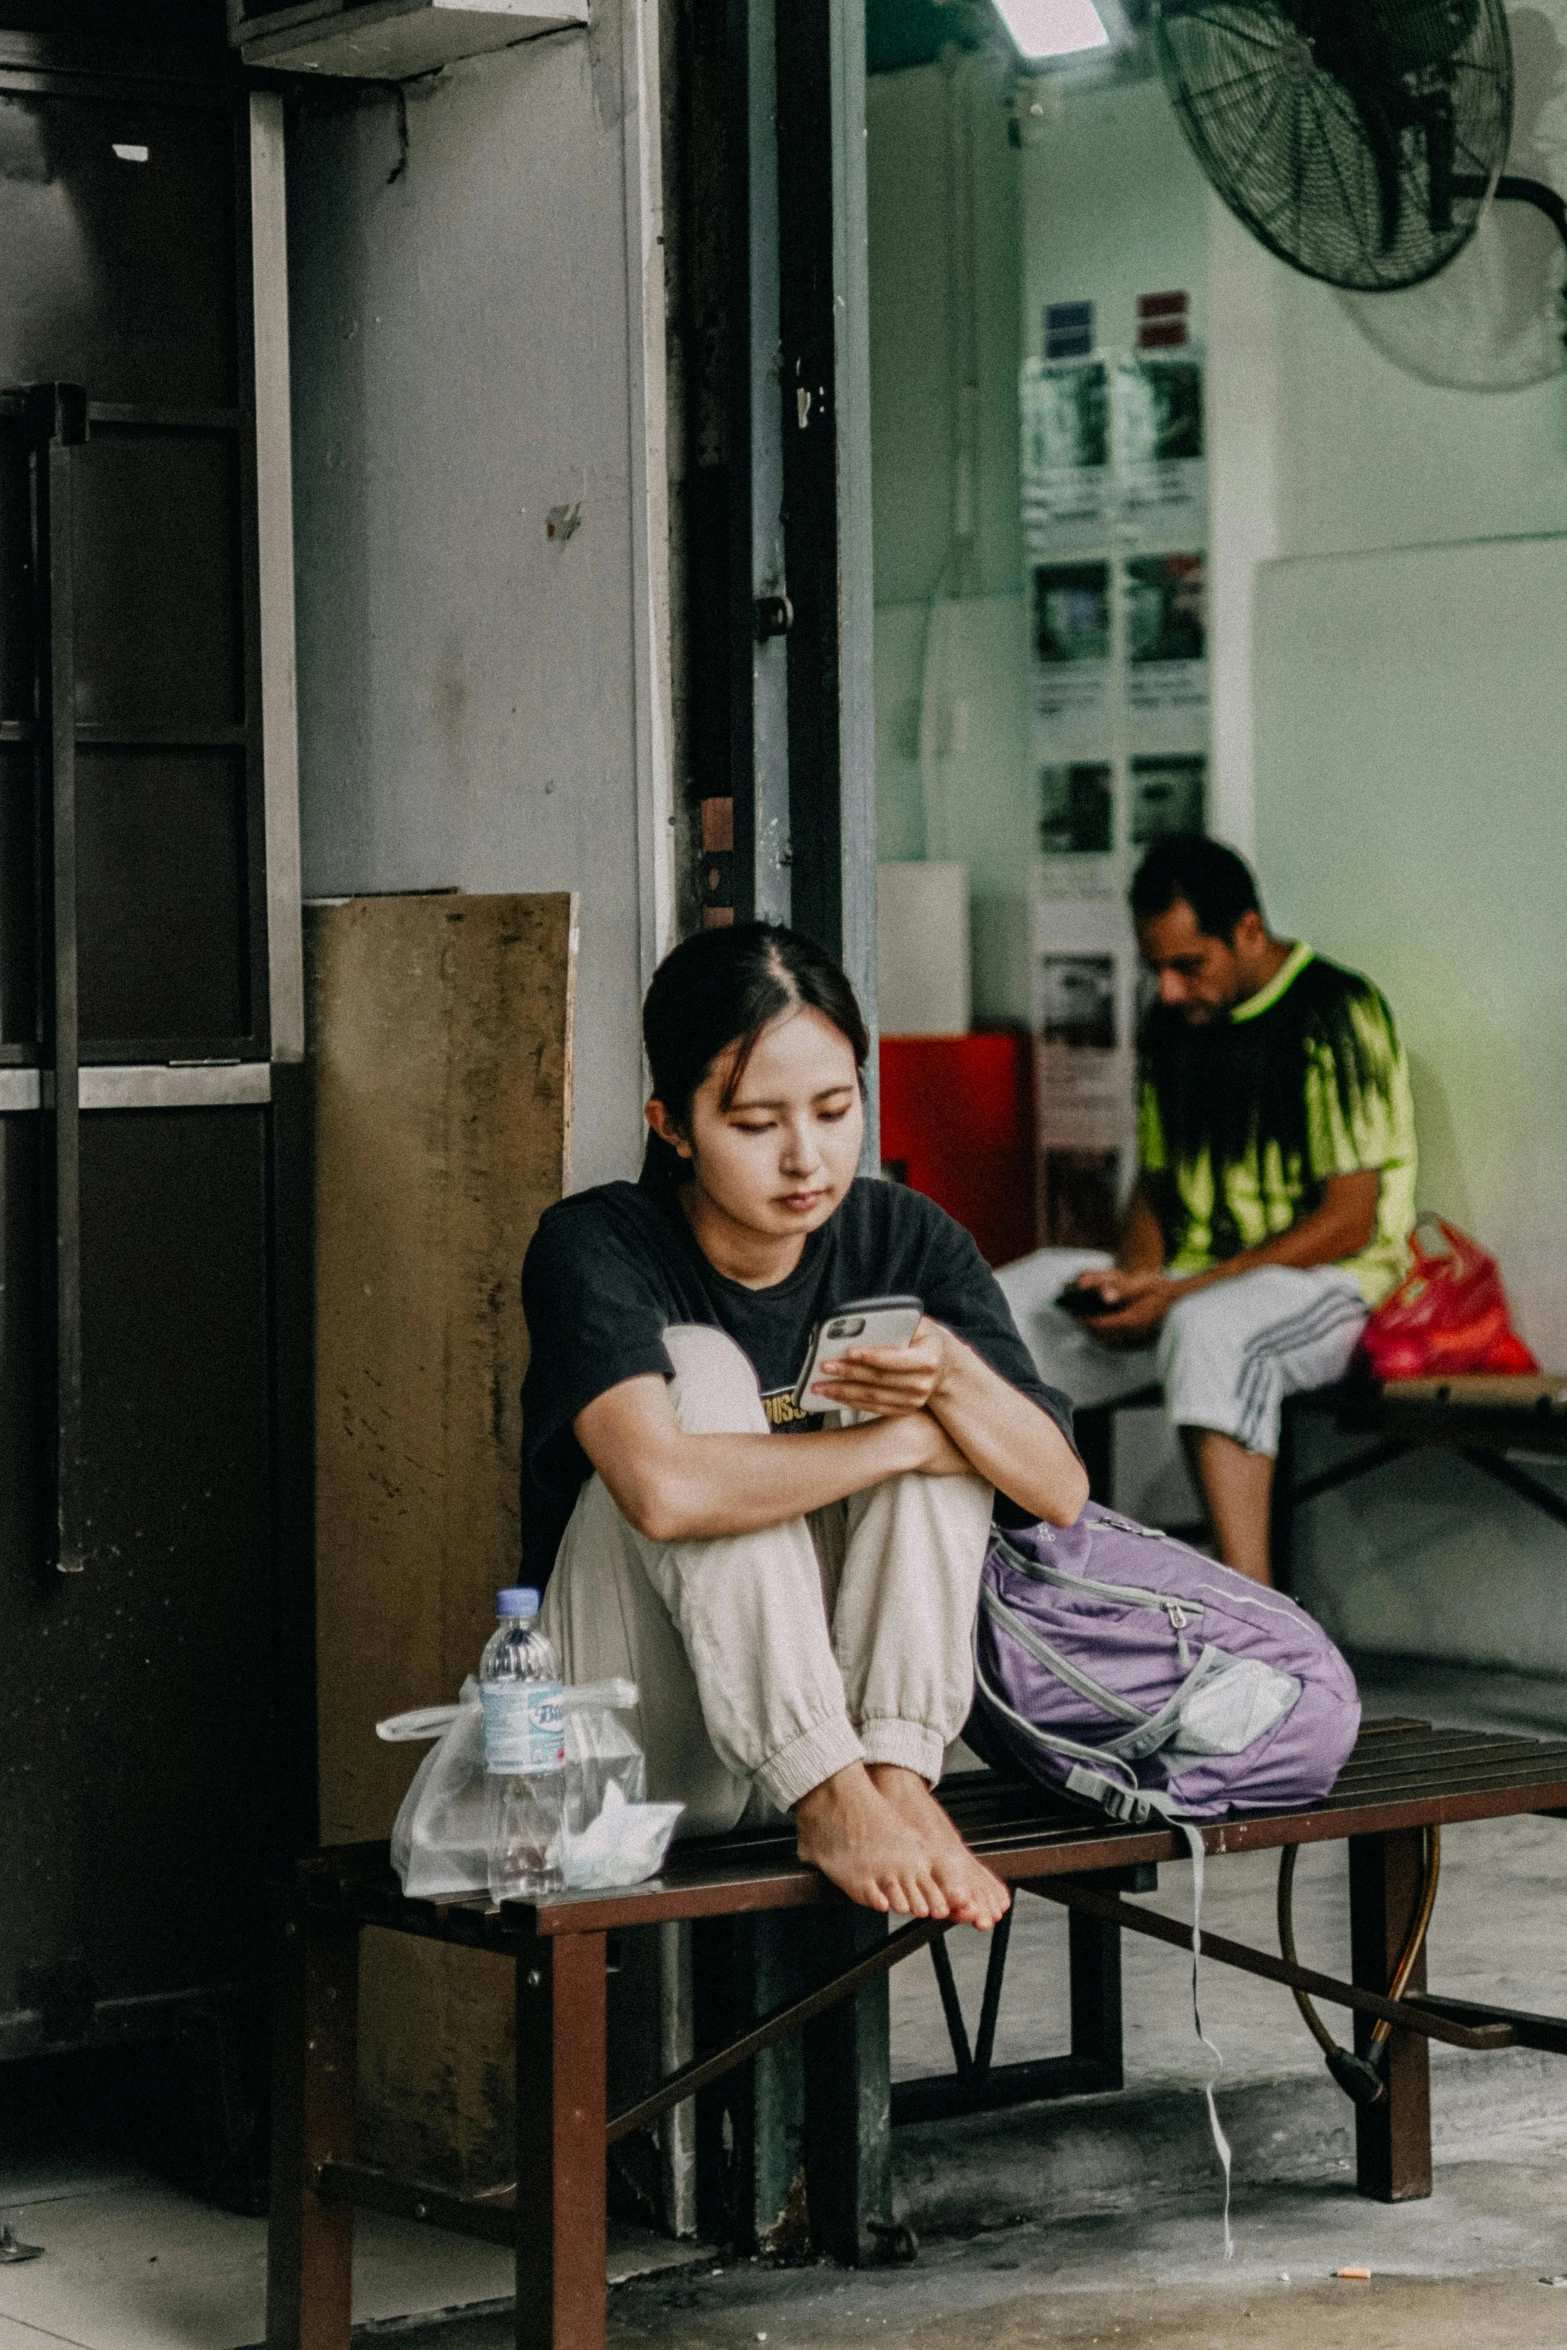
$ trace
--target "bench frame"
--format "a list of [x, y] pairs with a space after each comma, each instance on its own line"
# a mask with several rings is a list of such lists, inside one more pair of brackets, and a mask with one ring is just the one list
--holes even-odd
[[[853, 1909], [792, 1856], [787, 1839], [735, 1837], [677, 1849], [667, 1877], [621, 1894], [564, 1896], [542, 1905], [406, 1901], [379, 1846], [339, 1848], [301, 1863], [277, 1901], [273, 2201], [269, 2233], [268, 2350], [348, 2350], [354, 2206], [367, 2206], [514, 2247], [518, 2350], [601, 2350], [605, 2336], [606, 2147], [795, 2029], [805, 2032], [808, 2105], [806, 2156], [813, 2232], [820, 2247], [853, 2260], [893, 2234], [890, 2212], [866, 2215], [866, 2140], [873, 2172], [886, 2129], [858, 2111], [866, 2081], [854, 2060], [856, 1997], [917, 1949], [939, 1948], [945, 1924], [925, 1920], [888, 1932], [886, 1921]], [[1310, 1810], [1222, 1821], [1203, 1831], [1210, 1855], [1341, 1839], [1349, 1845], [1352, 1985], [1205, 1939], [1210, 1955], [1356, 2005], [1357, 2044], [1365, 2049], [1374, 2013], [1393, 2017], [1383, 2101], [1356, 2108], [1357, 2182], [1362, 2194], [1394, 2202], [1431, 2193], [1428, 2039], [1486, 2048], [1519, 2039], [1567, 2050], [1567, 2024], [1426, 1998], [1423, 1960], [1397, 2005], [1386, 1996], [1420, 1894], [1427, 1827], [1533, 1811], [1567, 1817], [1567, 1744], [1432, 1731], [1403, 1722], [1368, 1726], [1332, 1797]], [[353, 2159], [359, 1935], [367, 1924], [507, 1954], [516, 1963], [518, 2175], [516, 2186], [469, 2198], [376, 2170]], [[823, 1980], [614, 2116], [607, 2111], [606, 1986], [609, 1934], [639, 1925], [811, 1907], [841, 1960]], [[987, 1778], [953, 1792], [952, 1809], [974, 1844], [1013, 1885], [1059, 1900], [1112, 1935], [1127, 1925], [1179, 1941], [1185, 1926], [1128, 1909], [1111, 1890], [1185, 1851], [1171, 1830], [1086, 1823], [1040, 1791]]]
[[[1284, 1398], [1271, 1512], [1270, 1547], [1277, 1588], [1291, 1592], [1295, 1513], [1309, 1500], [1368, 1475], [1417, 1449], [1456, 1451], [1474, 1468], [1560, 1524], [1567, 1524], [1567, 1498], [1508, 1456], [1516, 1452], [1567, 1458], [1567, 1383], [1553, 1379], [1461, 1377], [1404, 1381], [1385, 1386], [1353, 1376], [1329, 1386], [1297, 1392]], [[1121, 1412], [1159, 1407], [1164, 1399], [1157, 1382], [1074, 1413], [1074, 1429], [1095, 1500], [1111, 1506], [1114, 1421]], [[1342, 1434], [1376, 1437], [1378, 1441], [1304, 1479], [1296, 1470], [1298, 1423], [1306, 1414], [1330, 1418]]]

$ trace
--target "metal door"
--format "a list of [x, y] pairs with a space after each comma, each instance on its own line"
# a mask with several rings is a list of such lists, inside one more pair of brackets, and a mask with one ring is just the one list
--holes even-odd
[[259, 1964], [260, 1881], [266, 1851], [308, 1824], [298, 1766], [304, 1650], [287, 1678], [305, 1562], [287, 1496], [301, 1491], [302, 1353], [283, 1301], [293, 1070], [271, 1066], [252, 328], [249, 107], [231, 84], [106, 78], [9, 64], [0, 41], [0, 752], [0, 1458], [0, 2034], [0, 2056], [150, 2033]]

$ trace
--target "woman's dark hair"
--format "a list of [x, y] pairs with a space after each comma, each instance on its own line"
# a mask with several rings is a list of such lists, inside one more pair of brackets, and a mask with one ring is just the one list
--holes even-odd
[[[643, 1005], [643, 1035], [654, 1095], [680, 1127], [688, 1126], [692, 1098], [722, 1053], [737, 1047], [725, 1094], [725, 1107], [732, 1100], [761, 1031], [779, 1014], [802, 1005], [819, 1011], [848, 1040], [861, 1073], [869, 1053], [870, 1036], [849, 980], [834, 960], [804, 935], [779, 925], [751, 922], [696, 932], [673, 949], [656, 970]], [[671, 1146], [650, 1132], [643, 1164], [643, 1182], [673, 1186], [686, 1178], [691, 1168]]]
[[1140, 864], [1130, 889], [1130, 905], [1135, 922], [1150, 919], [1168, 912], [1179, 900], [1191, 905], [1200, 933], [1231, 943], [1240, 918], [1248, 911], [1262, 912], [1258, 890], [1249, 868], [1236, 852], [1208, 836], [1176, 833], [1156, 841]]

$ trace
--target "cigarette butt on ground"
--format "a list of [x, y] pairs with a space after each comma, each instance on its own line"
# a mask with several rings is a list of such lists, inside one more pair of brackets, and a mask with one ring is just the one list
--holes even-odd
[[1358, 2265], [1347, 2265], [1339, 2268], [1335, 2273], [1336, 2277], [1343, 2280], [1358, 2281], [1370, 2281], [1372, 2271], [1368, 2266]]

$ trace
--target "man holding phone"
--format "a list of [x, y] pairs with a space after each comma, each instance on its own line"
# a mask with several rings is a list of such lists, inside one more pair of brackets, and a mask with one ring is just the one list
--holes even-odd
[[[1172, 835], [1155, 844], [1136, 873], [1129, 896], [1141, 959], [1158, 986], [1140, 1035], [1139, 1168], [1113, 1267], [1084, 1270], [1057, 1302], [1102, 1346], [1129, 1354], [1127, 1390], [1156, 1372], [1208, 1509], [1222, 1559], [1262, 1583], [1270, 1582], [1270, 1501], [1282, 1397], [1344, 1376], [1367, 1317], [1407, 1270], [1415, 1204], [1416, 1142], [1407, 1063], [1388, 1004], [1372, 983], [1267, 930], [1253, 874], [1233, 851], [1201, 835]], [[1035, 1351], [1044, 1372], [1071, 1385], [1072, 1330], [1059, 1313], [1034, 1323], [1057, 1322], [1065, 1347]]]

